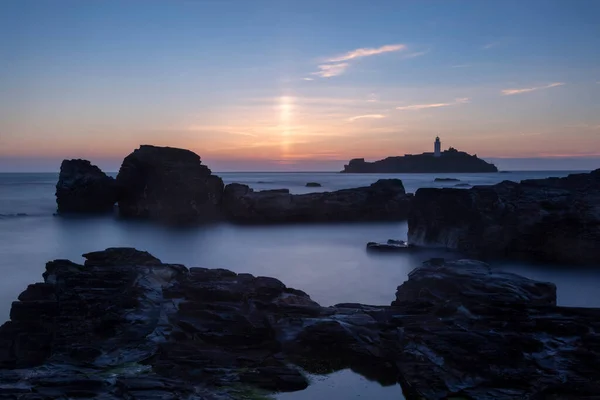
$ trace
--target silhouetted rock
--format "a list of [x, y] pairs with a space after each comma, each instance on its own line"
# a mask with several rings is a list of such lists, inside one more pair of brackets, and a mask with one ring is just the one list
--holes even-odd
[[306, 185], [306, 187], [321, 187], [322, 185], [320, 183], [314, 182], [308, 182]]
[[29, 286], [12, 305], [11, 320], [0, 327], [0, 399], [56, 399], [81, 397], [98, 399], [147, 398], [224, 400], [251, 397], [252, 387], [273, 392], [303, 390], [309, 383], [294, 364], [314, 373], [325, 373], [348, 368], [387, 385], [400, 381], [408, 400], [454, 398], [491, 400], [558, 398], [565, 394], [585, 399], [600, 396], [600, 309], [556, 307], [556, 286], [493, 270], [485, 263], [467, 260], [451, 262], [434, 258], [409, 274], [408, 280], [399, 286], [392, 306], [372, 306], [350, 303], [321, 307], [302, 291], [289, 288], [277, 279], [236, 273], [223, 269], [187, 268], [177, 264], [165, 264], [147, 253], [128, 248], [114, 248], [87, 254], [85, 266], [58, 259], [47, 264], [43, 282]]
[[472, 186], [471, 184], [467, 183], [460, 183], [453, 186], [458, 187], [468, 187]]
[[72, 213], [100, 213], [112, 211], [117, 199], [117, 193], [116, 184], [114, 178], [108, 176], [97, 167], [86, 160], [79, 159], [63, 160], [60, 169], [59, 179], [56, 188], [56, 198], [59, 214]]
[[238, 222], [268, 223], [275, 222], [312, 222], [345, 221], [396, 220], [405, 219], [408, 214], [408, 209], [412, 195], [406, 194], [402, 182], [396, 179], [380, 180], [368, 187], [341, 190], [332, 192], [314, 193], [298, 195], [290, 194], [287, 189], [262, 191], [257, 192], [245, 185], [233, 183], [226, 186], [223, 201], [223, 207], [228, 217], [232, 220]]
[[454, 178], [453, 178], [436, 178], [435, 177], [434, 182], [457, 182], [461, 180]]
[[125, 217], [146, 218], [174, 222], [200, 222], [214, 220], [220, 217], [219, 207], [224, 187], [221, 178], [214, 176], [209, 168], [202, 164], [199, 156], [188, 150], [174, 148], [143, 145], [125, 158], [118, 174], [117, 181], [120, 190], [119, 203], [119, 213]]
[[476, 186], [470, 189], [440, 189], [424, 188], [417, 190], [410, 212], [408, 239], [410, 243], [422, 246], [444, 247], [458, 250], [474, 256], [486, 258], [523, 258], [548, 262], [597, 265], [600, 258], [600, 169], [586, 174], [572, 174], [567, 177], [523, 181], [519, 183], [507, 181], [491, 186]]
[[373, 162], [366, 162], [364, 158], [356, 159], [351, 160], [348, 165], [344, 166], [343, 173], [475, 173], [498, 172], [497, 168], [493, 165], [473, 155], [452, 148], [442, 152], [440, 157], [434, 157], [434, 153], [424, 153], [420, 154], [391, 157]]

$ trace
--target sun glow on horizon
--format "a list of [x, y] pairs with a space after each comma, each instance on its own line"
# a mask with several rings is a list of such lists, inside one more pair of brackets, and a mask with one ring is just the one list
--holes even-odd
[[292, 123], [293, 103], [293, 98], [289, 96], [283, 96], [279, 98], [279, 117], [281, 133], [281, 140], [280, 144], [281, 148], [281, 155], [284, 159], [289, 157], [290, 153], [291, 141], [291, 137], [293, 129]]

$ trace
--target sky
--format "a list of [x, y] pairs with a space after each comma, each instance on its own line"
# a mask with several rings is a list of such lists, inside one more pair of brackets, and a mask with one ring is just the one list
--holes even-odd
[[501, 169], [594, 169], [600, 165], [600, 0], [463, 1], [459, 0], [386, 1], [322, 0], [113, 0], [1, 0], [0, 5], [0, 171], [55, 171], [63, 158], [85, 158], [110, 171], [117, 171], [123, 157], [142, 144], [189, 148], [215, 171], [339, 170], [352, 158], [378, 159], [433, 150], [433, 140], [439, 134], [444, 149], [451, 146], [496, 163]]

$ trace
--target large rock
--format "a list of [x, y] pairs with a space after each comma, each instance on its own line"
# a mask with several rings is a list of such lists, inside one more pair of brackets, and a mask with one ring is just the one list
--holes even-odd
[[345, 221], [394, 220], [406, 219], [410, 202], [411, 195], [406, 193], [401, 180], [395, 179], [382, 179], [368, 187], [341, 190], [332, 192], [314, 193], [295, 195], [289, 193], [287, 189], [261, 191], [257, 192], [245, 185], [233, 183], [226, 186], [223, 201], [224, 210], [230, 219], [237, 222], [269, 223], [278, 222], [312, 222]]
[[517, 183], [507, 181], [491, 186], [477, 186], [470, 189], [439, 189], [423, 188], [416, 191], [408, 221], [409, 227], [408, 238], [410, 243], [415, 245], [443, 247], [458, 250], [470, 255], [485, 258], [524, 258], [548, 262], [597, 265], [600, 259], [600, 169], [587, 174], [573, 174], [563, 178], [552, 178], [536, 180], [527, 180]]
[[343, 304], [322, 308], [304, 292], [287, 287], [277, 279], [236, 273], [222, 269], [188, 268], [175, 264], [166, 264], [147, 253], [124, 247], [86, 254], [85, 266], [62, 260], [48, 262], [43, 282], [29, 286], [12, 305], [11, 320], [0, 327], [0, 398], [29, 400], [73, 398], [114, 399], [238, 399], [259, 397], [252, 391], [262, 389], [270, 392], [301, 390], [309, 384], [294, 363], [311, 372], [321, 374], [349, 368], [383, 384], [401, 383], [407, 399], [548, 399], [595, 398], [600, 395], [600, 310], [556, 307], [554, 285], [492, 270], [484, 263], [466, 260], [447, 263], [437, 258], [412, 271], [407, 282], [399, 287], [392, 307]]
[[97, 167], [86, 160], [78, 159], [64, 160], [61, 164], [59, 178], [56, 188], [56, 198], [58, 209], [58, 213], [62, 214], [67, 213], [99, 213], [112, 211], [117, 199], [117, 193], [116, 184], [114, 178], [108, 176]]
[[118, 174], [117, 181], [120, 190], [119, 203], [120, 216], [161, 220], [168, 222], [198, 222], [214, 220], [220, 217], [219, 207], [224, 187], [222, 180], [212, 174], [209, 168], [202, 164], [199, 156], [188, 150], [174, 148], [143, 145], [125, 158]]

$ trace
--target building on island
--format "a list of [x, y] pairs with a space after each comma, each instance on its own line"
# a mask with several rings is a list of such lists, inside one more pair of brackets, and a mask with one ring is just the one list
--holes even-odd
[[441, 155], [441, 144], [439, 136], [437, 137], [436, 138], [434, 144], [434, 157], [440, 157]]

